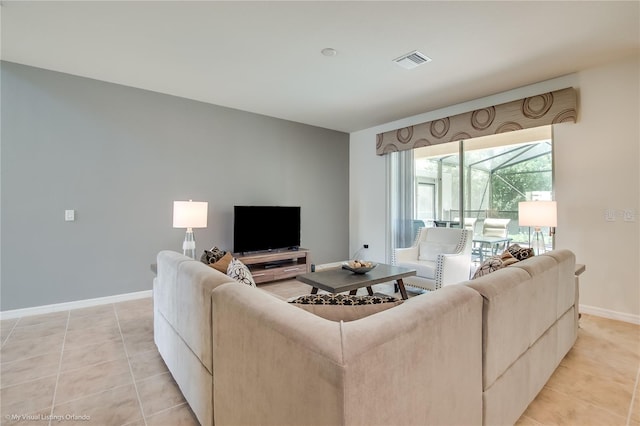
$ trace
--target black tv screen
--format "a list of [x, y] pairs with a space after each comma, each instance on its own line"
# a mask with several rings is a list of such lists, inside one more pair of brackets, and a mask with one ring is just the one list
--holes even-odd
[[288, 248], [297, 249], [300, 245], [300, 207], [270, 206], [234, 206], [234, 252], [238, 253], [281, 249]]

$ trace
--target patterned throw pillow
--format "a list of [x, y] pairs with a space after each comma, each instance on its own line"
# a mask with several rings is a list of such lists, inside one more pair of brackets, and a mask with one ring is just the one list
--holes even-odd
[[504, 261], [498, 256], [492, 256], [484, 261], [478, 268], [474, 274], [472, 280], [478, 278], [500, 269], [504, 267]]
[[506, 249], [510, 254], [518, 260], [521, 261], [534, 256], [534, 250], [531, 248], [524, 248], [517, 244], [512, 244]]
[[228, 269], [229, 264], [230, 264], [233, 259], [231, 253], [227, 252], [221, 259], [214, 263], [209, 264], [209, 266], [221, 272], [226, 274]]
[[514, 257], [508, 250], [505, 250], [500, 256], [500, 258], [503, 262], [503, 267], [506, 267], [512, 264], [519, 262], [519, 260]]
[[325, 319], [333, 321], [354, 321], [368, 316], [394, 307], [402, 303], [403, 301], [390, 296], [363, 296], [336, 294], [311, 294], [302, 296], [289, 300], [293, 305]]
[[234, 257], [229, 264], [227, 271], [227, 275], [231, 278], [243, 284], [248, 285], [252, 287], [257, 287], [250, 271], [246, 265], [239, 260]]
[[200, 261], [206, 264], [211, 264], [216, 262], [222, 258], [226, 253], [226, 252], [221, 250], [217, 247], [213, 247], [210, 251], [205, 249]]
[[369, 305], [387, 303], [393, 303], [398, 301], [394, 296], [380, 296], [376, 295], [370, 296], [369, 295], [363, 296], [339, 294], [310, 294], [301, 296], [290, 301], [290, 303], [312, 305], [341, 305], [346, 306], [365, 305]]

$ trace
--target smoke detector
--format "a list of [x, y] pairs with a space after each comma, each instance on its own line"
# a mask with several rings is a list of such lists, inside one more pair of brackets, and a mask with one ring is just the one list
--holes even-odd
[[394, 62], [400, 66], [406, 69], [412, 69], [418, 66], [431, 61], [432, 59], [417, 50], [401, 56], [401, 57], [394, 59]]

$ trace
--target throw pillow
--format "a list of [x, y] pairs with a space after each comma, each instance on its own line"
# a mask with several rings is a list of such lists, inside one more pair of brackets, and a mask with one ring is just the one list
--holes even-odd
[[308, 294], [288, 300], [295, 306], [328, 320], [335, 321], [353, 321], [389, 309], [402, 303], [403, 301], [391, 296], [362, 296], [339, 294]]
[[500, 256], [500, 257], [503, 262], [503, 267], [509, 266], [510, 265], [519, 262], [519, 260], [514, 257], [508, 250], [505, 250]]
[[517, 244], [512, 244], [506, 249], [510, 254], [518, 260], [521, 261], [534, 256], [534, 250], [531, 248], [524, 248]]
[[450, 244], [434, 242], [421, 242], [419, 245], [419, 260], [436, 261], [439, 254], [450, 254], [455, 253], [456, 244]]
[[221, 272], [226, 274], [228, 270], [228, 267], [233, 258], [234, 257], [230, 254], [232, 253], [227, 252], [221, 259], [214, 263], [208, 265], [211, 267]]
[[503, 260], [503, 267], [506, 267], [519, 262], [519, 260], [513, 257], [511, 257], [511, 258]]
[[243, 284], [248, 285], [252, 287], [257, 287], [249, 269], [246, 265], [236, 258], [233, 258], [229, 264], [227, 271], [227, 275], [231, 278]]
[[492, 256], [484, 261], [478, 268], [474, 274], [472, 280], [478, 278], [500, 269], [504, 267], [504, 263], [502, 259], [498, 256]]
[[211, 264], [216, 262], [222, 258], [225, 254], [226, 252], [221, 250], [217, 247], [213, 247], [210, 251], [205, 249], [200, 261], [206, 264]]

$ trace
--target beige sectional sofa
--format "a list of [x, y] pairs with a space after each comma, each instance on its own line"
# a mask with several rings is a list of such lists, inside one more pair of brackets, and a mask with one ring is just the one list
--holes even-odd
[[513, 424], [544, 385], [577, 336], [577, 296], [574, 275], [575, 258], [570, 251], [559, 250], [518, 263], [478, 279], [411, 298], [400, 305], [355, 321], [337, 322], [323, 319], [259, 289], [240, 284], [206, 265], [170, 251], [158, 253], [158, 273], [154, 283], [154, 336], [160, 353], [202, 425], [301, 424], [346, 425], [403, 424], [474, 425]]
[[515, 423], [530, 403], [540, 391], [576, 340], [578, 324], [578, 285], [575, 275], [575, 255], [569, 250], [558, 250], [533, 257], [463, 284], [476, 290], [483, 296], [484, 304], [482, 317], [483, 329], [483, 425], [506, 425]]

